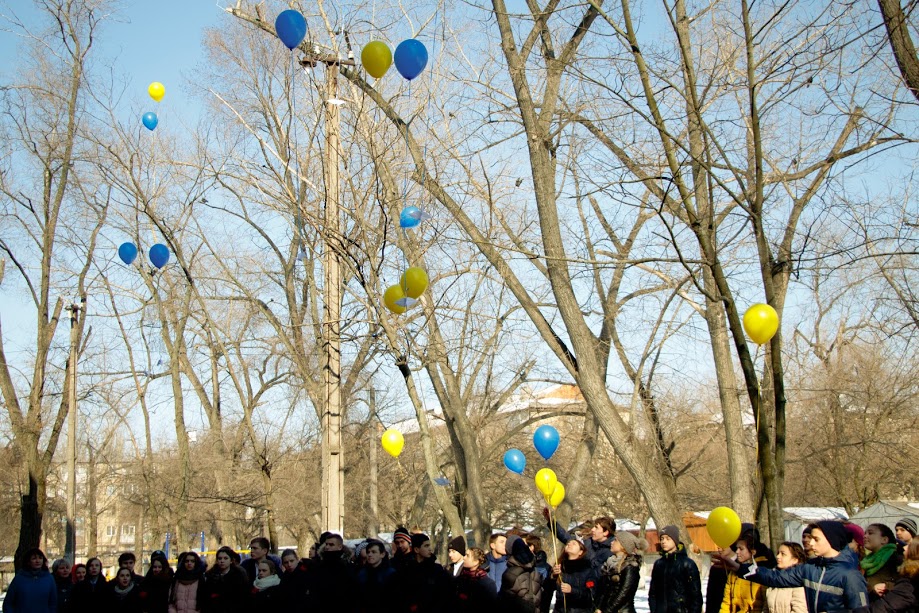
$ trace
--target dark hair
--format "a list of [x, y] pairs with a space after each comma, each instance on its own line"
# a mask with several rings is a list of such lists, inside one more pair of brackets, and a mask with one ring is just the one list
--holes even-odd
[[189, 558], [193, 558], [195, 562], [195, 568], [192, 572], [195, 576], [200, 576], [204, 570], [200, 557], [196, 551], [187, 551], [180, 554], [177, 561], [178, 573], [184, 576], [188, 571], [184, 567], [185, 561]]
[[897, 542], [896, 536], [889, 526], [881, 523], [872, 523], [866, 528], [876, 528], [880, 532], [882, 537], [888, 539], [888, 543], [896, 544]]
[[789, 551], [793, 557], [797, 560], [799, 564], [805, 563], [807, 560], [807, 555], [802, 545], [796, 542], [790, 541], [784, 541], [780, 546], [785, 546]]
[[125, 552], [120, 554], [118, 558], [118, 563], [119, 567], [126, 562], [131, 561], [136, 562], [136, 555], [132, 552]]
[[479, 567], [485, 567], [487, 560], [485, 552], [481, 549], [476, 547], [472, 547], [467, 549], [467, 554], [471, 554], [475, 558], [477, 562]]
[[493, 544], [496, 542], [498, 538], [503, 537], [507, 537], [503, 534], [499, 533], [494, 533], [490, 535], [489, 540], [489, 545]]
[[129, 575], [132, 579], [133, 581], [133, 573], [125, 566], [121, 566], [116, 573], [115, 579], [116, 577], [116, 580], [119, 574], [120, 576], [121, 571], [128, 571]]
[[597, 517], [594, 521], [594, 526], [599, 526], [610, 535], [614, 534], [617, 528], [615, 520], [607, 516]]
[[299, 557], [297, 553], [294, 549], [288, 548], [286, 550], [285, 548], [280, 556], [282, 560], [286, 557], [291, 555], [295, 557], [299, 560]]
[[269, 567], [270, 573], [272, 575], [277, 575], [278, 571], [277, 567], [273, 561], [270, 558], [266, 557], [259, 561], [258, 565], [264, 564]]
[[100, 558], [96, 557], [91, 557], [93, 558], [89, 558], [85, 564], [87, 571], [87, 576], [89, 576], [89, 569], [93, 562], [99, 562], [100, 570], [100, 576], [103, 576], [102, 569], [102, 562]]
[[743, 543], [750, 552], [754, 555], [757, 548], [758, 543], [752, 531], [748, 531], [740, 536], [731, 547], [732, 550], [736, 551], [737, 545], [739, 543]]
[[523, 538], [527, 546], [532, 548], [535, 553], [542, 551], [541, 542], [542, 544], [541, 538], [537, 535], [530, 533]]
[[241, 562], [241, 557], [239, 553], [235, 551], [232, 547], [224, 545], [220, 547], [216, 552], [215, 556], [221, 553], [226, 553], [230, 558], [233, 563], [237, 565]]
[[804, 529], [802, 533], [802, 537], [805, 533], [806, 534], [810, 535], [814, 529], [819, 528], [816, 523], [809, 523]]
[[42, 566], [43, 570], [48, 570], [48, 560], [46, 556], [43, 551], [37, 548], [30, 548], [24, 552], [21, 558], [21, 566], [27, 567], [30, 561], [33, 556], [37, 555], [42, 558], [43, 563]]
[[[582, 540], [578, 539], [570, 539], [566, 545], [569, 543], [574, 542], [580, 545], [581, 550], [581, 554], [580, 558], [584, 558], [588, 553], [587, 547]], [[558, 563], [560, 564], [565, 561], [569, 559], [568, 553], [563, 549], [558, 558]]]
[[264, 549], [269, 550], [271, 549], [271, 544], [268, 538], [262, 537], [256, 537], [250, 540], [250, 549], [251, 545], [255, 544]]
[[375, 539], [368, 539], [367, 544], [364, 550], [367, 551], [372, 547], [377, 548], [384, 557], [384, 559], [388, 559], [388, 553], [385, 545], [382, 541]]

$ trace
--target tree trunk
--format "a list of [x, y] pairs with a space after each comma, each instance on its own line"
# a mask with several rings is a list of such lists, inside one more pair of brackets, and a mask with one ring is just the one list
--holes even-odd
[[919, 59], [908, 28], [908, 22], [899, 0], [878, 0], [878, 4], [883, 17], [888, 39], [892, 49], [894, 56], [904, 82], [915, 98], [919, 99]]

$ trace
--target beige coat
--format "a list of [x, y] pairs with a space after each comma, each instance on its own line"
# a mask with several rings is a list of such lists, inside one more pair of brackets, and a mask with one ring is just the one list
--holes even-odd
[[805, 591], [803, 587], [785, 588], [773, 588], [771, 587], [766, 589], [766, 605], [769, 613], [807, 613], [807, 609]]

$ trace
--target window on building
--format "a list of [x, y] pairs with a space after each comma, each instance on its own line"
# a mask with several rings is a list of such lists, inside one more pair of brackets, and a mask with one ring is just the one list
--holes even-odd
[[135, 525], [125, 524], [121, 526], [121, 534], [124, 536], [129, 536], [133, 537], [135, 534]]
[[108, 525], [107, 527], [106, 525], [106, 535], [109, 537], [114, 537], [116, 534], [116, 526], [112, 525]]

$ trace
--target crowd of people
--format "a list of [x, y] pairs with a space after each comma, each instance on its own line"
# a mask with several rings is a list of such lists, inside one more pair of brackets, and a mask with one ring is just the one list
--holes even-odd
[[[229, 547], [220, 547], [210, 568], [195, 551], [180, 553], [174, 570], [162, 551], [152, 553], [146, 576], [135, 574], [136, 556], [128, 551], [119, 557], [117, 574], [107, 581], [98, 557], [73, 567], [65, 560], [55, 560], [49, 571], [47, 557], [38, 549], [27, 552], [4, 600], [3, 613], [231, 613], [256, 611], [424, 613], [492, 613], [633, 613], [648, 541], [627, 531], [617, 531], [614, 519], [601, 516], [570, 533], [549, 522], [549, 527], [562, 546], [552, 543], [552, 563], [539, 536], [516, 529], [489, 537], [488, 550], [468, 546], [463, 535], [449, 541], [447, 561], [438, 565], [428, 535], [399, 528], [390, 544], [368, 538], [349, 550], [338, 534], [324, 533], [305, 559], [289, 548], [276, 557], [264, 537], [253, 538], [247, 559]], [[907, 517], [892, 528], [876, 523], [863, 530], [854, 524], [826, 520], [807, 527], [801, 543], [784, 542], [773, 555], [752, 524], [744, 524], [739, 539], [729, 548], [713, 553], [706, 591], [703, 598], [699, 569], [682, 542], [676, 525], [659, 529], [660, 556], [653, 562], [647, 600], [652, 613], [919, 613], [919, 541], [916, 523]]]

